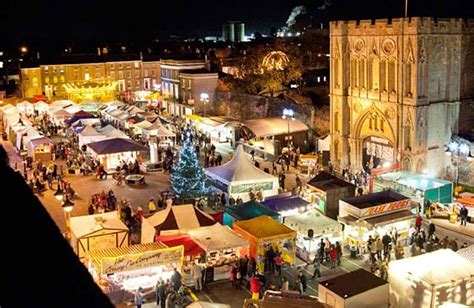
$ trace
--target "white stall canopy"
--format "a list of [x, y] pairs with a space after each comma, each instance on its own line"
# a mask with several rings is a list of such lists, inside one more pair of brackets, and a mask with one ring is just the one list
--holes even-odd
[[474, 283], [472, 278], [474, 275], [474, 263], [471, 262], [449, 249], [443, 249], [413, 257], [391, 261], [389, 264], [390, 302], [394, 307], [414, 307], [412, 308], [436, 307], [443, 302], [448, 301], [454, 303], [470, 305], [474, 305]]
[[188, 233], [194, 241], [206, 251], [206, 252], [233, 248], [237, 248], [249, 246], [249, 241], [231, 230], [228, 226], [224, 226], [218, 223], [210, 226], [204, 227], [189, 231]]

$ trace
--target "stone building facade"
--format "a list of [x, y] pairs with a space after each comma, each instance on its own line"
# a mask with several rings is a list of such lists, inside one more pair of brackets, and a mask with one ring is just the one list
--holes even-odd
[[450, 158], [445, 153], [445, 147], [452, 136], [458, 133], [460, 104], [470, 101], [474, 88], [474, 70], [472, 57], [468, 57], [474, 50], [473, 40], [474, 24], [473, 20], [420, 18], [391, 19], [330, 22], [330, 68], [331, 160], [336, 169], [351, 167], [355, 171], [368, 167], [372, 168], [399, 162], [402, 169], [427, 173], [432, 176], [444, 176]]

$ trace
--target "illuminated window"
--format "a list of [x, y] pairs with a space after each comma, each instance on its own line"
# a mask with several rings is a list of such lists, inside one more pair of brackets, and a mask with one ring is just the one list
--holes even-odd
[[129, 79], [127, 82], [127, 89], [130, 89], [131, 87], [131, 82]]
[[64, 76], [60, 76], [60, 80], [63, 84], [65, 81], [65, 77]]
[[49, 84], [49, 77], [45, 77], [45, 83], [48, 84]]
[[116, 72], [112, 71], [110, 73], [110, 78], [113, 79], [115, 78], [115, 73]]
[[119, 78], [122, 79], [123, 79], [123, 71], [119, 71]]
[[131, 72], [129, 69], [127, 72], [127, 78], [131, 78]]
[[123, 64], [121, 62], [119, 65], [120, 70], [121, 69], [123, 68]]
[[37, 77], [33, 77], [32, 79], [32, 83], [34, 87], [38, 87], [38, 78]]
[[135, 78], [139, 78], [140, 76], [140, 71], [139, 70], [135, 70]]
[[135, 68], [139, 68], [139, 62], [134, 62]]
[[148, 77], [148, 71], [146, 68], [144, 71], [144, 76], [145, 78]]
[[140, 88], [140, 82], [141, 81], [137, 80], [135, 82], [135, 88]]

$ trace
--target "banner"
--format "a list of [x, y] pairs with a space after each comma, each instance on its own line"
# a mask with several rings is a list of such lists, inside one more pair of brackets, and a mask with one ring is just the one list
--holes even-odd
[[261, 183], [254, 183], [242, 184], [234, 186], [231, 186], [231, 194], [246, 193], [250, 192], [250, 191], [253, 187], [258, 192], [260, 189], [265, 190], [272, 190], [273, 188], [273, 182], [265, 182]]
[[111, 274], [113, 273], [127, 271], [163, 265], [181, 264], [184, 253], [184, 246], [176, 246], [178, 247], [167, 248], [151, 251], [149, 251], [133, 255], [126, 255], [113, 258], [103, 258], [101, 261], [101, 274]]
[[410, 207], [410, 200], [408, 199], [404, 199], [406, 200], [402, 200], [377, 206], [376, 206], [361, 210], [361, 217], [370, 217], [377, 216], [381, 214], [386, 214], [386, 213], [399, 211]]

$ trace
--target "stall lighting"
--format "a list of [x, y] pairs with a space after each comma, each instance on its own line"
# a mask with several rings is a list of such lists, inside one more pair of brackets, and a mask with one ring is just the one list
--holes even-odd
[[63, 193], [59, 186], [58, 187], [57, 191], [54, 194], [55, 198], [60, 201], [63, 199]]
[[387, 168], [391, 166], [391, 163], [389, 162], [384, 162], [383, 164], [383, 168]]

